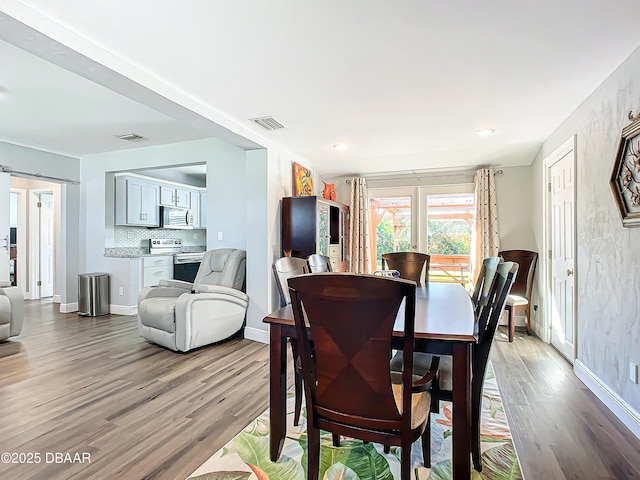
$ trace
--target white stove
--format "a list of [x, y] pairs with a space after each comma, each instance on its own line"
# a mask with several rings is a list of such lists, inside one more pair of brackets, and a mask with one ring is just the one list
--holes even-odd
[[182, 239], [149, 239], [149, 250], [150, 254], [167, 255], [180, 254], [182, 250]]

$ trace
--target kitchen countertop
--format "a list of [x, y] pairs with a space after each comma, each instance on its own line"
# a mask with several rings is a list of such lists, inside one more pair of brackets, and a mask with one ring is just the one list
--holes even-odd
[[[112, 248], [105, 248], [105, 257], [124, 258], [136, 258], [150, 256], [158, 256], [158, 254], [149, 254], [149, 248], [143, 247], [114, 247]], [[182, 253], [199, 253], [207, 251], [205, 246], [182, 246]], [[168, 252], [167, 256], [172, 256], [174, 255]]]

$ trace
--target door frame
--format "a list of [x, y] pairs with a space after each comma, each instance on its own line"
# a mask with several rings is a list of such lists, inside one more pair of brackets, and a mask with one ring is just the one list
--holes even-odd
[[[30, 233], [29, 238], [29, 258], [30, 262], [29, 269], [29, 296], [24, 298], [35, 299], [41, 299], [41, 290], [37, 283], [40, 277], [40, 218], [37, 204], [39, 200], [39, 195], [43, 193], [49, 193], [53, 195], [54, 209], [54, 243], [58, 240], [55, 234], [55, 225], [57, 221], [55, 210], [56, 194], [55, 189], [52, 185], [51, 187], [33, 188], [29, 188], [29, 198], [28, 202], [29, 214], [29, 229]], [[55, 272], [56, 268], [55, 249], [54, 245], [54, 263], [53, 267], [54, 285], [54, 298], [55, 296]]]
[[9, 192], [18, 194], [18, 206], [17, 243], [18, 266], [17, 270], [18, 280], [17, 284], [21, 289], [25, 296], [27, 292], [27, 271], [28, 255], [29, 251], [27, 247], [27, 189], [21, 188], [11, 187]]
[[577, 185], [576, 138], [575, 133], [551, 153], [543, 159], [543, 177], [542, 188], [543, 210], [543, 246], [542, 253], [539, 257], [542, 271], [543, 284], [542, 288], [544, 303], [542, 324], [540, 327], [541, 339], [547, 343], [551, 344], [552, 315], [551, 296], [552, 284], [549, 254], [551, 247], [551, 225], [552, 219], [550, 186], [551, 178], [550, 167], [567, 155], [572, 155], [574, 176], [573, 189], [573, 227], [574, 277], [573, 294], [574, 300], [573, 309], [574, 336], [573, 341], [574, 346], [572, 363], [577, 357], [577, 341], [578, 329], [577, 320], [578, 316], [577, 293], [578, 276], [576, 240], [577, 222], [576, 214], [577, 206]]

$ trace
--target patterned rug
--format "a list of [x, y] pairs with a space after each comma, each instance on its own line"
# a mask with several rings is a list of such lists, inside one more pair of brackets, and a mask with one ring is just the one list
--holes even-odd
[[[271, 462], [269, 456], [268, 431], [268, 409], [190, 475], [189, 480], [304, 480], [306, 476], [306, 423], [302, 418], [299, 427], [293, 427], [293, 392], [288, 396], [287, 415], [288, 432], [280, 459], [276, 462]], [[400, 478], [399, 448], [392, 448], [390, 454], [385, 454], [381, 445], [369, 444], [343, 437], [339, 447], [333, 447], [330, 433], [321, 438], [320, 478], [327, 480], [367, 480], [380, 479], [391, 480]], [[492, 366], [489, 362], [484, 385], [481, 436], [483, 456], [483, 471], [479, 473], [472, 469], [472, 479], [523, 479]], [[439, 414], [432, 414], [431, 420], [432, 440], [432, 469], [423, 468], [420, 440], [415, 443], [412, 450], [414, 466], [412, 478], [416, 480], [443, 480], [452, 478], [451, 454], [452, 450], [452, 406], [450, 402], [442, 402]]]

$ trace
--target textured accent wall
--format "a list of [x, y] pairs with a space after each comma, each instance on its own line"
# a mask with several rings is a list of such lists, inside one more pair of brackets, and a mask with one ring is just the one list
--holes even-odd
[[[628, 124], [627, 114], [629, 110], [640, 111], [640, 49], [636, 49], [567, 119], [544, 143], [535, 160], [536, 177], [534, 191], [541, 192], [542, 160], [572, 135], [576, 134], [577, 180], [576, 218], [577, 222], [577, 309], [577, 358], [589, 368], [596, 376], [635, 410], [640, 412], [640, 386], [628, 381], [628, 365], [630, 361], [640, 362], [640, 228], [623, 228], [608, 182], [612, 170], [621, 129]], [[541, 203], [534, 199], [538, 207], [533, 217], [537, 224], [538, 244], [541, 249]]]

